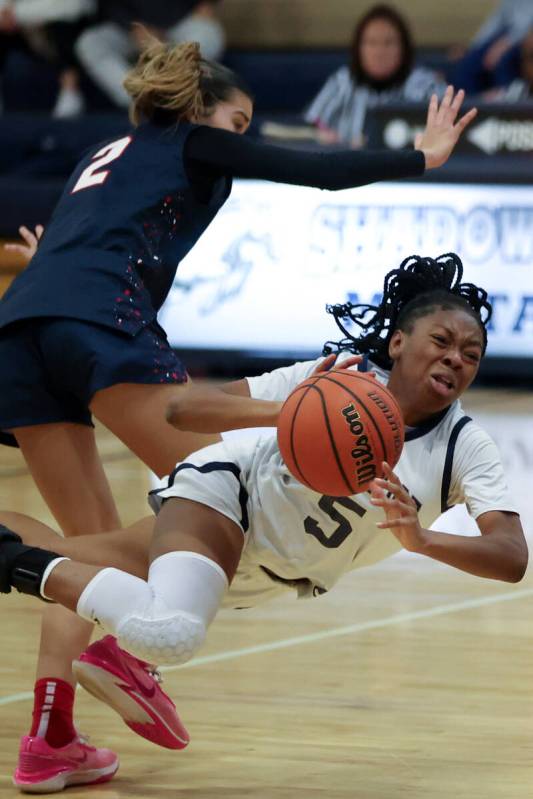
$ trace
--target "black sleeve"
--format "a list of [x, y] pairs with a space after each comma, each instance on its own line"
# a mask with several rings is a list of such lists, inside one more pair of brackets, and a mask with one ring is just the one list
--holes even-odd
[[328, 151], [309, 151], [271, 145], [224, 130], [201, 126], [190, 132], [185, 147], [185, 160], [189, 168], [242, 178], [258, 179], [335, 190], [360, 186], [376, 181], [421, 176], [425, 169], [425, 159], [422, 151], [352, 150]]

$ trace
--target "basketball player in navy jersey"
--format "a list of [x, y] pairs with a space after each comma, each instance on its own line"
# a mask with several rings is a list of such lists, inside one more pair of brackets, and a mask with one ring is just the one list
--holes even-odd
[[[485, 432], [463, 413], [459, 399], [474, 379], [486, 348], [486, 327], [492, 311], [485, 291], [461, 281], [462, 265], [454, 254], [435, 259], [410, 258], [386, 276], [382, 301], [379, 306], [333, 306], [332, 310], [347, 337], [335, 347], [345, 368], [369, 368], [395, 394], [408, 429], [404, 448], [394, 473], [385, 465], [385, 479], [375, 480], [371, 492], [343, 498], [322, 497], [296, 480], [288, 471], [279, 453], [275, 432], [243, 438], [231, 437], [194, 453], [174, 469], [165, 488], [151, 493], [151, 504], [157, 514], [155, 528], [145, 519], [125, 531], [61, 540], [45, 525], [18, 514], [0, 513], [0, 591], [9, 592], [11, 588], [61, 603], [88, 621], [97, 622], [109, 635], [89, 647], [74, 666], [81, 683], [120, 713], [134, 731], [170, 748], [181, 748], [188, 740], [182, 727], [167, 725], [166, 737], [152, 735], [149, 725], [139, 723], [132, 697], [155, 721], [170, 718], [163, 707], [171, 702], [149, 678], [149, 662], [184, 663], [198, 650], [220, 605], [245, 608], [289, 591], [308, 599], [330, 590], [346, 571], [375, 563], [404, 547], [477, 576], [512, 582], [521, 580], [527, 565], [527, 549], [519, 518], [511, 500], [497, 449]], [[219, 388], [193, 388], [188, 392], [178, 392], [168, 408], [168, 419], [178, 428], [213, 433], [242, 427], [274, 426], [283, 400], [304, 378], [333, 364], [331, 355], [324, 361], [301, 363]], [[446, 507], [465, 501], [482, 534], [477, 537], [450, 535], [428, 529]], [[67, 769], [48, 778], [55, 789], [63, 787], [70, 774]], [[348, 317], [363, 330], [358, 337], [343, 323]]]
[[[243, 138], [252, 116], [252, 101], [247, 87], [229, 70], [201, 59], [197, 46], [192, 43], [169, 48], [154, 40], [124, 83], [132, 98], [132, 133], [95, 148], [75, 169], [29, 266], [14, 282], [0, 303], [0, 435], [5, 443], [19, 446], [40, 492], [66, 535], [107, 531], [121, 524], [96, 448], [91, 416], [96, 416], [158, 475], [168, 474], [178, 459], [220, 438], [170, 429], [163, 418], [171, 395], [189, 388], [185, 368], [169, 346], [156, 316], [171, 287], [178, 264], [202, 234], [230, 193], [232, 177], [257, 178], [338, 190], [378, 180], [417, 176], [446, 162], [458, 138], [475, 113], [473, 109], [456, 122], [464, 94], [449, 88], [440, 106], [435, 96], [430, 103], [426, 128], [412, 152], [359, 152], [311, 153], [272, 147]], [[74, 682], [70, 663], [87, 644], [91, 628], [57, 607], [45, 613], [30, 735], [21, 740], [25, 769], [16, 771], [19, 784], [38, 789], [42, 772], [31, 773], [28, 750], [36, 747], [51, 760], [67, 755], [70, 745], [86, 754], [94, 772], [101, 760], [109, 773], [116, 762], [107, 751], [91, 750], [79, 741], [73, 722]]]

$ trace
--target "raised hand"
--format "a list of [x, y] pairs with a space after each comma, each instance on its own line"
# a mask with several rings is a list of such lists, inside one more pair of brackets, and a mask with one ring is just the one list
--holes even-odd
[[424, 154], [426, 162], [426, 169], [436, 168], [442, 165], [447, 161], [455, 146], [460, 136], [477, 114], [476, 107], [470, 110], [456, 121], [460, 109], [464, 99], [465, 94], [462, 89], [455, 93], [453, 86], [448, 86], [440, 105], [436, 95], [432, 96], [429, 104], [425, 131], [415, 136], [415, 149], [421, 150]]
[[388, 464], [385, 461], [382, 465], [385, 478], [375, 478], [371, 485], [371, 500], [372, 504], [383, 509], [387, 521], [377, 523], [377, 527], [381, 529], [389, 529], [395, 536], [406, 550], [414, 552], [421, 552], [425, 541], [424, 531], [419, 522], [416, 505]]
[[27, 264], [36, 252], [39, 241], [43, 234], [45, 228], [41, 225], [37, 225], [34, 232], [33, 232], [23, 225], [18, 229], [21, 237], [25, 242], [25, 244], [18, 244], [12, 243], [3, 245], [5, 250], [16, 252], [24, 258]]

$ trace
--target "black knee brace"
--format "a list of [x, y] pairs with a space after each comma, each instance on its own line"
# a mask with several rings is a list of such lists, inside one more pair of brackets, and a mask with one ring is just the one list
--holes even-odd
[[49, 563], [61, 556], [54, 552], [24, 545], [20, 536], [0, 524], [0, 593], [10, 593], [12, 587], [20, 592], [41, 598], [40, 587], [45, 570]]

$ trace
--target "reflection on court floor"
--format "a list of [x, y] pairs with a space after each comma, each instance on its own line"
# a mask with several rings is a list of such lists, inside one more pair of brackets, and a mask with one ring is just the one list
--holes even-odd
[[[526, 799], [533, 785], [533, 573], [530, 569], [521, 583], [514, 585], [476, 578], [425, 558], [401, 555], [347, 576], [330, 593], [313, 600], [280, 599], [251, 611], [224, 611], [217, 617], [198, 659], [185, 669], [164, 671], [165, 684], [192, 736], [189, 748], [177, 753], [158, 748], [133, 735], [110, 709], [79, 691], [77, 724], [97, 745], [115, 748], [121, 759], [121, 770], [109, 786], [69, 790], [64, 799], [229, 799], [319, 799], [451, 799]], [[0, 798], [16, 796], [10, 780], [20, 735], [28, 730], [41, 607], [26, 597], [1, 597], [0, 628], [3, 656], [0, 662]], [[533, 403], [529, 394], [498, 391], [472, 391], [466, 396], [465, 411], [488, 430], [500, 448], [512, 490], [531, 544], [533, 537]], [[146, 494], [151, 484], [146, 469], [103, 429], [98, 429], [99, 444], [125, 524], [148, 513]], [[53, 523], [27, 474], [19, 453], [4, 448], [0, 456], [0, 506]], [[452, 531], [464, 533], [464, 511], [455, 508], [445, 519]]]

